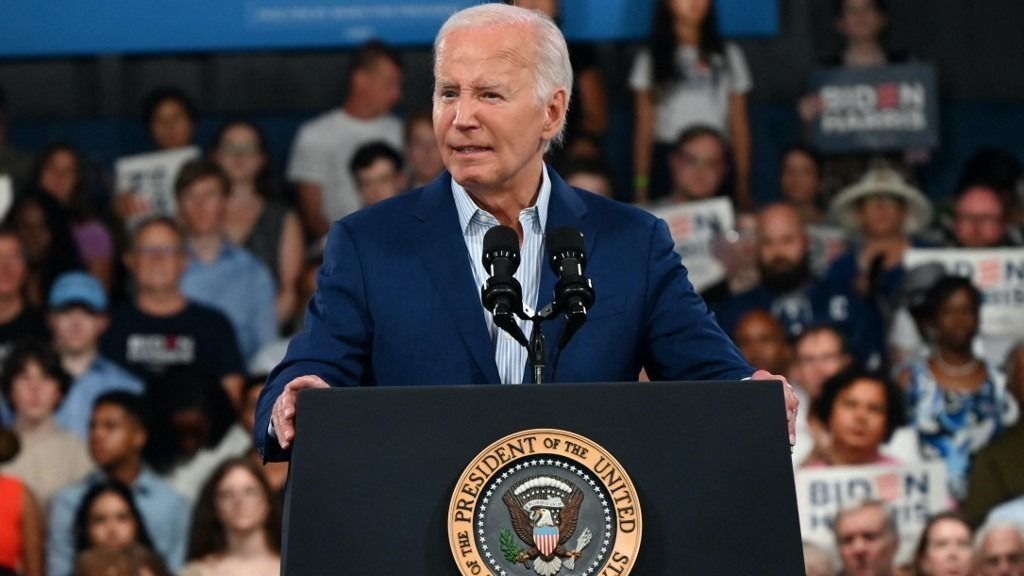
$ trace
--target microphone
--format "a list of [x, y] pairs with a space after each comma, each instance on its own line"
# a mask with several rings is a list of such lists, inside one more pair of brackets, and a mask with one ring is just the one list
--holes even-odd
[[590, 279], [585, 276], [586, 258], [583, 236], [579, 231], [569, 227], [562, 227], [548, 234], [547, 243], [549, 263], [555, 274], [559, 279], [555, 286], [554, 309], [565, 314], [567, 323], [559, 342], [559, 349], [563, 349], [570, 339], [586, 320], [588, 309], [594, 305], [595, 293]]
[[513, 276], [520, 264], [519, 243], [518, 235], [511, 228], [499, 225], [489, 229], [484, 236], [483, 245], [482, 262], [490, 277], [481, 288], [481, 299], [485, 308], [492, 313], [495, 324], [510, 335], [525, 348], [529, 345], [523, 332], [516, 321], [516, 316], [524, 316], [521, 284]]

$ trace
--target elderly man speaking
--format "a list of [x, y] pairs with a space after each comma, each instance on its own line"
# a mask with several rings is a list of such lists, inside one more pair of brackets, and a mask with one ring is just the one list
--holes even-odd
[[[316, 387], [466, 384], [521, 384], [528, 373], [526, 349], [493, 324], [481, 301], [480, 286], [489, 278], [480, 260], [485, 231], [498, 224], [515, 229], [520, 240], [521, 264], [514, 276], [521, 283], [524, 303], [539, 309], [550, 300], [556, 279], [543, 258], [545, 232], [567, 226], [582, 232], [596, 297], [587, 321], [562, 351], [549, 341], [550, 379], [559, 382], [635, 381], [643, 367], [653, 380], [777, 378], [765, 371], [754, 372], [723, 332], [689, 282], [665, 223], [638, 209], [569, 186], [543, 162], [544, 151], [561, 139], [573, 81], [566, 42], [555, 24], [540, 13], [500, 4], [484, 4], [455, 13], [442, 27], [435, 42], [434, 131], [447, 171], [428, 185], [349, 216], [333, 225], [303, 331], [292, 340], [285, 359], [272, 373], [257, 408], [256, 442], [265, 459], [286, 459], [295, 436], [294, 422], [297, 391]], [[791, 439], [797, 401], [785, 384]], [[564, 320], [556, 320], [547, 329], [557, 335], [564, 327]]]

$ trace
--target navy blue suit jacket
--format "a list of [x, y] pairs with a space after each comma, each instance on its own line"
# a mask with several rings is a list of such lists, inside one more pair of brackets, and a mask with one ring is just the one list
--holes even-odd
[[[309, 304], [303, 331], [294, 337], [281, 364], [274, 369], [259, 401], [255, 431], [257, 444], [271, 460], [286, 457], [267, 432], [273, 403], [290, 379], [314, 373], [333, 386], [388, 385], [500, 384], [481, 296], [469, 264], [481, 255], [467, 253], [451, 189], [451, 176], [445, 173], [428, 185], [360, 211], [334, 224], [329, 233], [316, 293]], [[550, 374], [563, 324], [562, 318], [544, 324], [548, 348], [549, 380], [564, 382], [635, 381], [643, 366], [654, 380], [742, 379], [753, 372], [694, 291], [664, 222], [641, 210], [569, 186], [549, 168], [552, 185], [546, 231], [569, 225], [583, 233], [588, 257], [586, 273], [592, 279], [597, 297], [586, 322], [557, 358], [556, 373]], [[545, 262], [536, 310], [551, 301], [556, 278]]]

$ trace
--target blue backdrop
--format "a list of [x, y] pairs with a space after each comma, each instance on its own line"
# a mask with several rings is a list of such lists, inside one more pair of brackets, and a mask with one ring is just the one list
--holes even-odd
[[[481, 0], [177, 0], [4, 0], [0, 22], [0, 57], [87, 55], [110, 53], [134, 53], [311, 48], [350, 46], [374, 37], [398, 45], [429, 45], [442, 22], [454, 11], [477, 3]], [[644, 37], [649, 25], [653, 0], [562, 0], [565, 33], [571, 40], [629, 40]], [[778, 0], [716, 0], [723, 32], [730, 36], [772, 36], [778, 32]]]

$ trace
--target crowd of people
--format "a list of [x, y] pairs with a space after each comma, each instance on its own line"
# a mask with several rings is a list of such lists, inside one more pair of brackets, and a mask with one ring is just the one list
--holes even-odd
[[[306, 304], [315, 293], [324, 237], [335, 220], [429, 182], [444, 170], [428, 104], [401, 120], [391, 112], [401, 97], [403, 62], [395, 49], [374, 40], [354, 52], [342, 105], [301, 125], [284, 171], [271, 166], [266, 135], [255, 122], [236, 120], [221, 126], [201, 157], [183, 164], [174, 181], [175, 212], [159, 213], [133, 190], [109, 190], [106, 197], [87, 188], [82, 150], [58, 141], [28, 157], [6, 140], [7, 104], [0, 92], [0, 174], [9, 174], [15, 193], [0, 229], [0, 574], [138, 574], [278, 574], [285, 463], [263, 464], [253, 447], [254, 409], [266, 376], [302, 325]], [[1024, 334], [994, 334], [982, 326], [983, 293], [975, 283], [936, 264], [909, 266], [904, 257], [913, 247], [1012, 248], [1024, 245], [1024, 170], [1012, 151], [981, 149], [964, 167], [955, 191], [929, 199], [915, 185], [915, 151], [824, 156], [807, 144], [793, 146], [779, 159], [781, 200], [759, 206], [750, 173], [752, 135], [745, 101], [753, 80], [741, 48], [720, 37], [711, 0], [658, 0], [650, 38], [636, 56], [628, 83], [635, 94], [633, 190], [617, 191], [601, 154], [609, 117], [602, 71], [589, 45], [571, 45], [575, 87], [565, 142], [548, 153], [549, 164], [574, 186], [656, 208], [728, 197], [736, 213], [736, 230], [720, 230], [726, 276], [701, 295], [752, 366], [788, 376], [802, 399], [793, 466], [799, 469], [941, 462], [947, 474], [950, 510], [929, 517], [909, 566], [897, 566], [898, 529], [884, 502], [872, 500], [842, 509], [834, 520], [835, 550], [805, 544], [807, 574], [897, 574], [1023, 576], [1024, 565]], [[880, 66], [910, 58], [882, 44], [887, 9], [883, 0], [838, 0], [835, 21], [845, 46], [821, 65], [857, 68]], [[195, 145], [199, 110], [182, 91], [164, 88], [147, 99], [144, 117], [156, 151]], [[795, 103], [807, 123], [820, 111], [820, 102], [810, 95]], [[515, 1], [559, 19], [556, 0]]]

